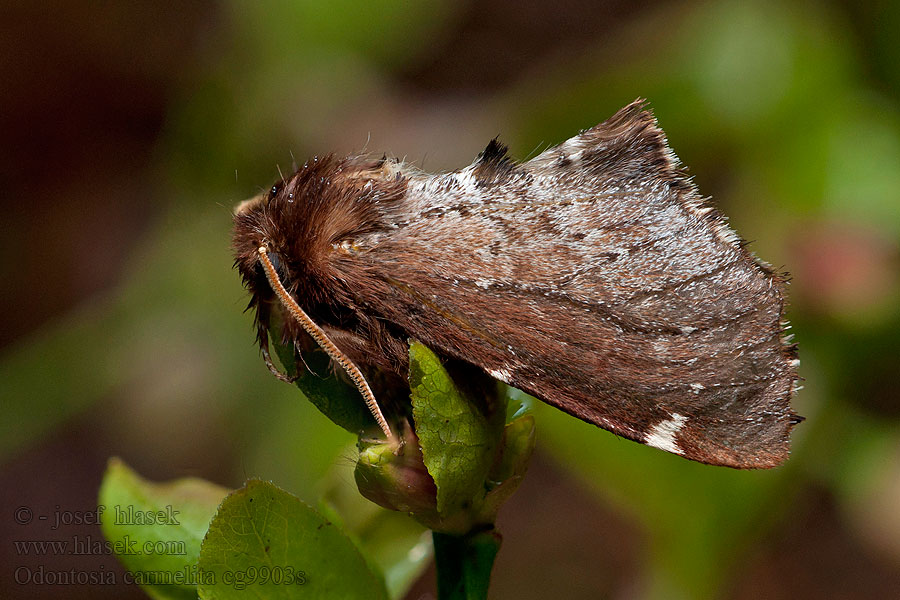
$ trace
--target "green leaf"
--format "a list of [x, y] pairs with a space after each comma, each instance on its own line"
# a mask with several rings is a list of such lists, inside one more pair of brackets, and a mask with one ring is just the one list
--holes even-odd
[[535, 446], [535, 421], [532, 415], [526, 414], [507, 424], [505, 428], [497, 461], [491, 469], [488, 478], [491, 487], [485, 497], [481, 513], [485, 515], [491, 515], [495, 517], [501, 505], [506, 502], [516, 490], [523, 480], [532, 454]]
[[227, 489], [200, 479], [188, 478], [166, 483], [154, 483], [144, 480], [120, 460], [112, 458], [100, 489], [98, 504], [104, 508], [101, 518], [102, 531], [120, 560], [151, 597], [160, 599], [197, 598], [196, 569], [200, 553], [201, 542], [218, 505], [227, 493]]
[[410, 381], [415, 427], [422, 449], [425, 464], [437, 487], [437, 511], [443, 516], [451, 516], [483, 498], [485, 480], [493, 462], [505, 418], [505, 406], [484, 407], [464, 396], [456, 386], [436, 355], [421, 343], [413, 342], [410, 346]]
[[350, 539], [334, 525], [300, 500], [270, 483], [252, 479], [242, 488], [229, 495], [221, 505], [209, 528], [200, 553], [201, 582], [199, 588], [200, 598], [221, 600], [251, 598], [316, 598], [371, 599], [388, 598], [384, 582], [373, 570]]
[[343, 380], [334, 373], [331, 360], [323, 350], [317, 349], [304, 353], [302, 359], [309, 368], [303, 372], [298, 371], [298, 363], [299, 355], [292, 344], [281, 344], [281, 325], [279, 321], [279, 311], [273, 311], [270, 321], [270, 333], [276, 353], [289, 376], [299, 376], [295, 384], [309, 401], [337, 425], [352, 433], [357, 434], [375, 424], [374, 420], [358, 390], [352, 385]]

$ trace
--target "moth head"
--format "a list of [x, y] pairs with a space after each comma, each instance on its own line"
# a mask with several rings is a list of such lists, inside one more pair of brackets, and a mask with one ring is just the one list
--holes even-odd
[[406, 189], [406, 182], [395, 163], [385, 160], [375, 161], [360, 157], [337, 158], [330, 155], [323, 157], [313, 157], [288, 177], [281, 177], [260, 194], [238, 204], [234, 210], [233, 246], [236, 265], [256, 302], [273, 297], [260, 262], [259, 249], [264, 246], [286, 289], [298, 297], [313, 302], [326, 301], [326, 289], [338, 279], [334, 265], [360, 237], [385, 228], [384, 216], [392, 204], [402, 198]]
[[274, 184], [270, 189], [240, 203], [235, 207], [233, 215], [234, 222], [233, 241], [235, 264], [252, 296], [251, 306], [260, 304], [272, 298], [273, 292], [267, 280], [263, 266], [260, 262], [259, 248], [264, 247], [268, 249], [268, 255], [282, 282], [289, 286], [292, 278], [282, 257], [284, 251], [281, 232], [273, 216], [283, 213], [284, 209], [276, 208], [283, 185]]
[[346, 290], [350, 285], [339, 266], [341, 259], [349, 254], [349, 239], [361, 233], [382, 227], [380, 207], [382, 187], [363, 175], [357, 162], [326, 157], [309, 161], [288, 178], [281, 178], [268, 191], [241, 203], [235, 208], [233, 243], [236, 264], [252, 296], [250, 307], [256, 309], [255, 319], [260, 347], [268, 366], [281, 380], [292, 380], [278, 372], [269, 355], [270, 317], [279, 306], [282, 316], [281, 343], [300, 341], [301, 329], [305, 331], [330, 358], [344, 369], [365, 399], [387, 439], [395, 438], [363, 374], [350, 358], [334, 343], [313, 315], [329, 300], [328, 313], [340, 312], [347, 298]]

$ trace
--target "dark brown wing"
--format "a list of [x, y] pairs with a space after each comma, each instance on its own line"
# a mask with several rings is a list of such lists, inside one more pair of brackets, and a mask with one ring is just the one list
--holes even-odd
[[735, 467], [771, 467], [784, 461], [789, 451], [789, 432], [797, 419], [788, 405], [796, 377], [794, 350], [783, 341], [783, 291], [779, 278], [747, 252], [714, 209], [706, 207], [680, 168], [653, 116], [636, 101], [605, 122], [523, 164], [513, 165], [494, 141], [473, 165], [454, 174], [410, 178], [404, 203], [391, 206], [384, 216], [394, 229], [361, 239], [342, 267], [347, 281], [367, 277], [358, 300], [427, 345], [479, 366], [492, 375], [578, 417], [623, 436], [699, 461]]

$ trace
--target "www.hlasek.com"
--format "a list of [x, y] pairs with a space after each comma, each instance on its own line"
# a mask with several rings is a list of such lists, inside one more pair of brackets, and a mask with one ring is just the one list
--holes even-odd
[[47, 540], [17, 540], [13, 542], [18, 556], [73, 556], [96, 555], [187, 555], [186, 543], [182, 540], [152, 540], [140, 542], [126, 535], [121, 539], [113, 541], [95, 538], [90, 535], [81, 536], [74, 535], [67, 539]]
[[[242, 590], [253, 585], [305, 585], [307, 581], [306, 572], [289, 567], [249, 567], [244, 570], [227, 570], [217, 573], [201, 569], [194, 565], [175, 571], [158, 570], [154, 571], [126, 571], [121, 577], [122, 583], [153, 586], [166, 585], [213, 586], [219, 581], [237, 590]], [[14, 579], [17, 584], [24, 585], [116, 585], [119, 581], [116, 572], [108, 571], [102, 566], [97, 570], [53, 570], [40, 566], [36, 567], [20, 566], [14, 570]]]

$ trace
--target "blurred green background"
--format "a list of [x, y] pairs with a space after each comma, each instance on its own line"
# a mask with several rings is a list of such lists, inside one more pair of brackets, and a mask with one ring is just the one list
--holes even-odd
[[[647, 97], [678, 156], [761, 257], [792, 275], [789, 314], [800, 350], [805, 387], [793, 404], [808, 420], [795, 430], [793, 457], [784, 467], [766, 472], [740, 472], [701, 465], [626, 441], [544, 406], [536, 406], [538, 451], [526, 482], [499, 515], [503, 541], [491, 593], [495, 598], [900, 598], [900, 43], [900, 3], [832, 1], [487, 2], [197, 1], [177, 5], [79, 2], [3, 3], [0, 33], [0, 200], [3, 204], [0, 387], [1, 598], [140, 598], [134, 586], [19, 586], [12, 575], [17, 565], [122, 572], [110, 556], [21, 556], [12, 541], [101, 534], [90, 527], [51, 530], [48, 524], [16, 525], [14, 507], [30, 506], [37, 514], [92, 509], [107, 457], [119, 455], [147, 477], [161, 480], [194, 474], [233, 488], [250, 476], [265, 478], [313, 503], [352, 457], [353, 438], [321, 416], [292, 388], [272, 379], [258, 355], [243, 290], [230, 255], [230, 209], [267, 186], [296, 159], [323, 152], [387, 151], [435, 172], [463, 167], [498, 133], [520, 160], [603, 120], [637, 96]], [[426, 599], [435, 583], [429, 570], [407, 596]]]

